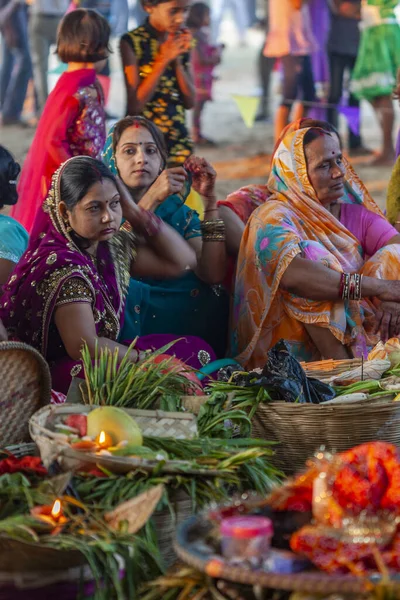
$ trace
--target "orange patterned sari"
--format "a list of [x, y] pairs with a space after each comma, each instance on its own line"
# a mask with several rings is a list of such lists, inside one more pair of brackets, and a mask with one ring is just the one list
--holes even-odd
[[[296, 256], [318, 261], [339, 272], [361, 272], [369, 276], [390, 279], [400, 278], [400, 251], [397, 245], [385, 246], [366, 262], [359, 240], [334, 217], [319, 201], [308, 177], [302, 140], [309, 129], [288, 132], [276, 150], [268, 183], [271, 197], [253, 213], [245, 230], [239, 255], [234, 300], [232, 349], [239, 362], [248, 368], [263, 366], [268, 350], [283, 337], [290, 343], [293, 354], [301, 360], [317, 360], [321, 358], [303, 325], [312, 324], [329, 329], [340, 342], [350, 347], [355, 355], [366, 354], [367, 347], [379, 341], [372, 333], [374, 318], [374, 306], [372, 302], [315, 301], [302, 298], [280, 289], [280, 282], [287, 268]], [[346, 159], [345, 193], [341, 202], [361, 204], [376, 214], [383, 215]]]

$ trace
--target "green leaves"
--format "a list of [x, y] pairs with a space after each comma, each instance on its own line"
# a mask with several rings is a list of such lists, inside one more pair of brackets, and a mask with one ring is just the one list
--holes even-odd
[[92, 405], [110, 405], [125, 408], [150, 409], [160, 398], [168, 397], [170, 405], [179, 404], [179, 399], [191, 385], [187, 378], [178, 372], [174, 364], [174, 356], [157, 363], [153, 360], [168, 351], [172, 347], [174, 342], [167, 345], [152, 354], [147, 358], [137, 363], [131, 363], [130, 356], [136, 344], [135, 339], [118, 365], [118, 351], [111, 352], [110, 348], [99, 348], [96, 342], [95, 355], [93, 360], [86, 344], [82, 347], [82, 359], [85, 376], [85, 383], [81, 387], [84, 403]]

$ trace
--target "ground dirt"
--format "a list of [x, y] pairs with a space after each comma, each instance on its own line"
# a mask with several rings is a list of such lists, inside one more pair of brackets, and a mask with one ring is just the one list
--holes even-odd
[[[264, 183], [268, 175], [270, 155], [273, 144], [273, 131], [272, 122], [257, 123], [250, 130], [246, 127], [233, 99], [232, 94], [257, 94], [257, 57], [263, 42], [264, 35], [262, 31], [250, 30], [248, 34], [248, 44], [244, 47], [240, 47], [236, 44], [234, 27], [228, 20], [224, 25], [223, 34], [227, 43], [223, 62], [218, 71], [218, 78], [214, 87], [214, 101], [207, 104], [204, 115], [204, 134], [218, 143], [216, 148], [198, 149], [198, 153], [211, 161], [217, 170], [218, 178], [217, 192], [220, 199], [242, 186], [251, 183]], [[352, 163], [377, 202], [383, 209], [385, 202], [387, 185], [391, 171], [391, 167], [370, 167], [371, 158], [355, 158]], [[27, 152], [35, 130], [7, 127], [0, 130], [0, 143], [9, 148], [22, 162]], [[116, 51], [112, 59], [112, 88], [108, 111], [118, 116], [123, 116], [125, 101], [125, 94], [118, 54]], [[370, 107], [366, 103], [362, 108], [362, 132], [365, 145], [374, 150], [378, 150], [380, 142], [380, 131], [374, 115]], [[275, 73], [271, 93], [271, 113], [272, 117], [279, 100], [279, 76]], [[50, 80], [53, 85], [56, 77], [52, 74]], [[341, 125], [344, 133], [346, 128], [344, 121]]]

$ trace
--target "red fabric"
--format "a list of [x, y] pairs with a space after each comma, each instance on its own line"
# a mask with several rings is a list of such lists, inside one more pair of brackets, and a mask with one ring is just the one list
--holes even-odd
[[56, 405], [65, 403], [66, 401], [66, 395], [60, 392], [54, 391], [56, 390], [51, 390], [51, 404], [56, 404]]
[[8, 458], [4, 459], [0, 461], [0, 476], [7, 473], [26, 472], [31, 473], [35, 473], [39, 475], [47, 475], [47, 471], [42, 464], [40, 457], [27, 456], [22, 458], [18, 458], [12, 455]]
[[96, 77], [95, 69], [82, 69], [75, 71], [63, 73], [48, 98], [37, 128], [34, 139], [24, 163], [18, 187], [19, 201], [12, 209], [10, 214], [31, 233], [37, 211], [42, 206], [50, 186], [52, 176], [62, 163], [72, 156], [67, 139], [67, 133], [79, 114], [79, 101], [74, 96], [80, 88], [94, 84]]

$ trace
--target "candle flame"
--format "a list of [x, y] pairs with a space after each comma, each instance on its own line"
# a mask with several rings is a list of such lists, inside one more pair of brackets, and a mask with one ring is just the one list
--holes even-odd
[[56, 499], [53, 505], [51, 512], [51, 516], [56, 519], [57, 518], [60, 516], [61, 512], [61, 501], [58, 499]]
[[99, 444], [104, 444], [106, 440], [106, 435], [104, 431], [101, 431], [99, 437]]

